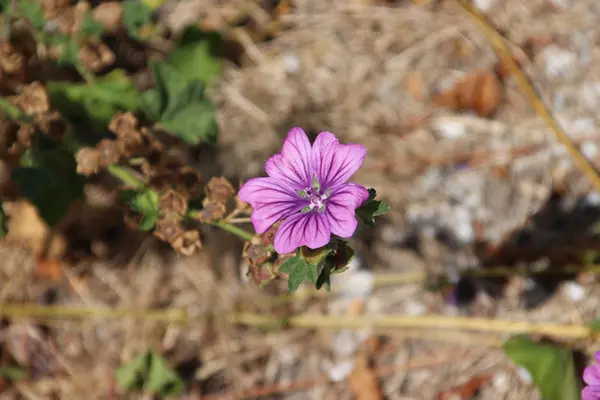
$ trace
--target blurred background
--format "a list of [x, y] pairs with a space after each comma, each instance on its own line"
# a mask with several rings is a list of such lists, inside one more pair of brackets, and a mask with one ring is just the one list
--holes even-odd
[[[598, 296], [594, 267], [599, 253], [600, 195], [520, 90], [518, 75], [492, 45], [488, 33], [455, 0], [128, 0], [124, 1], [4, 0], [0, 49], [3, 151], [0, 163], [0, 193], [8, 230], [0, 245], [0, 385], [0, 399], [148, 399], [169, 397], [187, 399], [542, 399], [576, 400], [551, 385], [580, 389], [580, 371], [594, 345], [585, 328], [597, 318]], [[289, 129], [299, 125], [312, 137], [324, 130], [367, 148], [367, 159], [352, 180], [372, 189], [393, 208], [374, 228], [360, 227], [351, 243], [357, 254], [347, 271], [333, 277], [332, 292], [315, 292], [307, 283], [291, 296], [281, 278], [261, 288], [249, 277], [243, 242], [229, 233], [206, 225], [183, 251], [133, 227], [118, 199], [118, 181], [104, 173], [93, 174], [69, 200], [69, 211], [54, 224], [39, 204], [54, 205], [65, 200], [56, 195], [36, 196], [23, 184], [51, 179], [43, 175], [13, 174], [28, 148], [27, 123], [10, 116], [11, 104], [34, 110], [39, 98], [25, 94], [38, 81], [49, 94], [48, 119], [66, 121], [81, 141], [111, 160], [108, 125], [118, 113], [134, 110], [142, 127], [162, 124], [156, 154], [167, 154], [193, 175], [196, 191], [212, 177], [225, 176], [237, 190], [242, 181], [264, 174], [264, 162], [280, 148]], [[504, 39], [512, 56], [569, 137], [594, 166], [600, 161], [597, 130], [600, 99], [599, 2], [592, 0], [473, 0], [472, 5]], [[519, 331], [534, 333], [529, 344], [510, 342], [521, 350], [507, 349], [506, 340]], [[80, 153], [67, 170], [58, 169], [55, 182], [63, 182], [75, 168], [84, 174]], [[58, 307], [58, 315], [38, 315], [14, 304]], [[178, 97], [191, 78], [204, 82], [196, 97]], [[565, 330], [534, 331], [516, 323], [565, 324]], [[424, 328], [392, 320], [393, 315], [428, 321]], [[151, 102], [162, 92], [169, 93], [156, 112]], [[177, 103], [181, 113], [169, 119], [166, 109]], [[120, 313], [123, 309], [164, 311], [153, 316], [150, 312]], [[179, 71], [176, 79], [166, 75], [169, 65]], [[383, 318], [375, 326], [363, 316]], [[532, 358], [552, 371], [539, 371]], [[502, 326], [484, 322], [506, 321]]]

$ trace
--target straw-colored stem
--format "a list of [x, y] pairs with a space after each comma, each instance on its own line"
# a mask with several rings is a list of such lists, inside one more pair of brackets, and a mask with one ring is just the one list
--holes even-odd
[[[230, 323], [241, 325], [268, 328], [292, 327], [310, 329], [360, 329], [364, 328], [385, 329], [430, 329], [441, 330], [448, 329], [510, 334], [518, 333], [541, 334], [549, 336], [576, 339], [591, 337], [595, 333], [586, 325], [569, 325], [545, 323], [533, 323], [522, 321], [512, 321], [478, 318], [435, 316], [402, 316], [398, 315], [380, 316], [355, 316], [309, 315], [283, 316], [238, 312], [224, 315]], [[57, 320], [115, 319], [132, 317], [167, 323], [194, 323], [208, 315], [190, 317], [184, 309], [156, 309], [152, 310], [117, 308], [84, 308], [64, 306], [43, 306], [23, 304], [0, 304], [0, 316], [15, 318], [31, 318]]]
[[503, 37], [489, 24], [484, 16], [471, 4], [470, 0], [456, 0], [458, 3], [478, 25], [488, 38], [515, 78], [518, 86], [535, 112], [539, 116], [544, 120], [554, 133], [557, 139], [564, 145], [575, 164], [588, 178], [594, 186], [596, 190], [600, 191], [600, 176], [592, 165], [581, 152], [576, 145], [563, 130], [551, 113], [548, 108], [536, 93], [528, 78], [514, 59], [511, 52], [508, 48]]
[[238, 313], [230, 315], [229, 320], [233, 323], [254, 326], [276, 326], [283, 325], [300, 328], [321, 329], [354, 329], [371, 327], [372, 328], [403, 328], [452, 329], [512, 334], [519, 333], [540, 334], [557, 337], [577, 339], [589, 337], [594, 333], [586, 326], [582, 325], [540, 324], [521, 321], [512, 321], [478, 318], [433, 316], [382, 316], [378, 317], [368, 316], [358, 316], [304, 315], [285, 317], [281, 317], [248, 313]]

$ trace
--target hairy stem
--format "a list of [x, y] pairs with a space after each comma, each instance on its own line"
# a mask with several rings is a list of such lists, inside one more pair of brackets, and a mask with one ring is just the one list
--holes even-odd
[[108, 172], [116, 178], [120, 180], [127, 185], [136, 188], [141, 188], [145, 186], [144, 182], [137, 177], [135, 175], [132, 171], [124, 167], [117, 165], [110, 165], [107, 169]]
[[251, 233], [232, 224], [222, 220], [219, 220], [212, 223], [212, 225], [220, 228], [237, 236], [246, 241], [251, 241], [255, 235]]

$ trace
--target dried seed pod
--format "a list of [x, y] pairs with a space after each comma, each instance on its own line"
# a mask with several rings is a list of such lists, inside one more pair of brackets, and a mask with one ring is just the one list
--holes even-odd
[[79, 150], [76, 155], [77, 169], [77, 173], [84, 175], [90, 175], [94, 174], [98, 172], [100, 168], [100, 155], [98, 150], [90, 147], [86, 147]]
[[120, 27], [123, 14], [123, 10], [122, 6], [119, 2], [115, 1], [110, 1], [106, 2], [103, 2], [93, 9], [93, 18], [103, 26], [107, 31], [112, 32], [117, 31]]
[[67, 8], [70, 4], [70, 0], [43, 0], [42, 3], [44, 11], [46, 18], [51, 19], [56, 17], [57, 13]]
[[21, 108], [25, 114], [32, 115], [37, 115], [45, 113], [50, 110], [50, 104], [49, 95], [45, 87], [39, 82], [34, 82], [24, 87], [22, 93], [15, 98], [15, 104]]
[[246, 242], [243, 251], [242, 255], [243, 259], [247, 260], [250, 265], [255, 266], [260, 265], [269, 259], [271, 255], [271, 253], [267, 251], [263, 245], [261, 244]]
[[58, 140], [63, 138], [66, 132], [68, 127], [66, 123], [61, 117], [60, 112], [56, 111], [50, 111], [37, 116], [36, 121], [37, 126], [41, 132], [45, 134], [51, 138]]
[[16, 51], [15, 47], [9, 42], [5, 41], [0, 43], [0, 69], [5, 72], [9, 74], [15, 73], [19, 71], [23, 68], [24, 63], [24, 59], [23, 55]]
[[204, 201], [204, 206], [201, 210], [196, 213], [193, 218], [201, 222], [206, 223], [211, 223], [222, 218], [226, 212], [226, 208], [224, 204], [220, 203], [216, 203], [208, 201]]
[[212, 177], [206, 186], [206, 193], [209, 200], [213, 202], [221, 203], [225, 203], [234, 195], [235, 191], [233, 187], [227, 179], [223, 177]]
[[183, 194], [174, 190], [169, 189], [161, 196], [159, 206], [160, 204], [160, 210], [164, 215], [171, 214], [171, 213], [179, 216], [183, 216], [187, 213], [188, 203], [188, 198]]
[[113, 117], [109, 124], [109, 130], [119, 137], [129, 134], [132, 131], [137, 131], [138, 122], [134, 114], [130, 112], [120, 113]]
[[121, 157], [120, 156], [119, 149], [115, 141], [108, 139], [103, 139], [97, 144], [96, 149], [98, 150], [99, 154], [100, 165], [103, 167], [106, 167], [110, 165], [115, 164], [119, 162]]
[[178, 252], [184, 255], [188, 256], [193, 254], [197, 250], [201, 249], [202, 245], [199, 232], [195, 230], [187, 230], [180, 236], [170, 243], [173, 248]]
[[179, 216], [173, 215], [169, 215], [159, 219], [156, 224], [153, 232], [154, 236], [161, 240], [166, 242], [171, 243], [176, 240], [179, 236], [183, 234], [183, 230]]
[[80, 61], [90, 70], [96, 72], [108, 66], [112, 65], [115, 61], [115, 56], [108, 46], [101, 42], [86, 42], [80, 47], [78, 56]]

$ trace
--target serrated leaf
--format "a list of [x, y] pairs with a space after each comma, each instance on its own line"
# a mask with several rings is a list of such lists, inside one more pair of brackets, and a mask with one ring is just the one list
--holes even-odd
[[509, 339], [504, 346], [504, 352], [512, 361], [528, 370], [539, 389], [543, 400], [580, 400], [580, 389], [575, 370], [572, 351], [554, 344], [534, 342], [526, 336], [521, 335]]
[[221, 69], [221, 62], [217, 55], [218, 50], [221, 42], [221, 37], [218, 33], [212, 32], [204, 32], [193, 26], [189, 26], [184, 32], [175, 49], [170, 55], [167, 62], [176, 69], [185, 81], [193, 80], [197, 80], [205, 84], [212, 83], [215, 79], [219, 77]]
[[177, 395], [183, 388], [183, 382], [179, 376], [171, 369], [160, 355], [152, 351], [147, 352], [122, 365], [116, 372], [116, 377], [119, 384], [123, 389], [130, 391], [137, 391], [146, 390], [162, 396]]
[[85, 14], [84, 18], [80, 26], [79, 33], [82, 37], [87, 38], [98, 38], [102, 36], [104, 32], [104, 26], [99, 22], [93, 18], [93, 14], [91, 10], [88, 10]]
[[61, 111], [61, 113], [73, 122], [88, 121], [95, 132], [104, 132], [114, 114], [120, 111], [127, 111], [134, 110], [137, 104], [138, 94], [133, 84], [129, 78], [122, 70], [115, 70], [105, 76], [97, 79], [93, 84], [84, 84], [64, 82], [48, 82], [47, 86], [52, 104]]
[[375, 200], [376, 194], [376, 189], [368, 189], [369, 195], [368, 199], [356, 210], [356, 215], [367, 225], [373, 227], [375, 226], [375, 221], [374, 217], [381, 216], [392, 210], [390, 206], [387, 202]]
[[282, 263], [279, 267], [280, 272], [288, 273], [288, 289], [290, 292], [294, 292], [302, 282], [306, 281], [316, 285], [317, 278], [317, 268], [303, 259], [297, 256], [295, 256]]
[[204, 142], [215, 142], [218, 132], [218, 126], [215, 118], [213, 105], [207, 100], [190, 104], [180, 109], [170, 119], [161, 119], [160, 124], [168, 131], [185, 142], [194, 145]]
[[6, 215], [3, 207], [3, 203], [4, 202], [0, 201], [0, 238], [4, 236], [8, 233], [8, 229], [6, 223]]
[[138, 191], [134, 190], [123, 190], [119, 196], [122, 201], [128, 204], [131, 210], [143, 216], [139, 228], [144, 231], [148, 231], [153, 229], [159, 217], [159, 197], [157, 193], [150, 189], [143, 189]]
[[40, 135], [34, 145], [21, 157], [20, 166], [13, 170], [12, 179], [18, 185], [20, 195], [31, 201], [38, 209], [41, 217], [51, 226], [55, 225], [68, 210], [73, 200], [80, 198], [83, 194], [83, 186], [86, 179], [76, 173], [76, 163], [72, 154], [63, 143], [55, 142]]
[[212, 142], [216, 139], [218, 128], [215, 118], [214, 106], [204, 95], [204, 86], [199, 80], [186, 81], [175, 67], [166, 63], [152, 63], [150, 67], [156, 82], [156, 89], [144, 93], [140, 98], [140, 108], [148, 118], [159, 123], [170, 133], [189, 144], [197, 144], [203, 142]]
[[139, 38], [139, 30], [145, 25], [151, 22], [152, 18], [151, 10], [147, 7], [145, 3], [139, 0], [125, 0], [123, 3], [123, 17], [122, 21], [131, 37]]
[[45, 17], [41, 2], [36, 0], [20, 0], [17, 2], [18, 6], [18, 13], [24, 18], [38, 31], [42, 31], [44, 27], [45, 23]]

